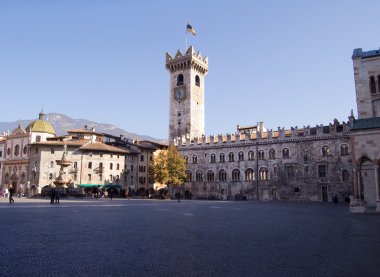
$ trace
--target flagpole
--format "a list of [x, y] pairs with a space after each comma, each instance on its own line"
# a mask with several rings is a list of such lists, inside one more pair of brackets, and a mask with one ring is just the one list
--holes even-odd
[[188, 22], [186, 23], [185, 36], [185, 54], [187, 50], [187, 43], [188, 45], [187, 38], [187, 32], [188, 34], [187, 29]]

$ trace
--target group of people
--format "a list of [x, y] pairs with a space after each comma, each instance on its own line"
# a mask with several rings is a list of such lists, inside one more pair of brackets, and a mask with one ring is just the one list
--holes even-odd
[[54, 187], [53, 189], [52, 187], [51, 194], [51, 199], [50, 204], [59, 204], [60, 196], [60, 189], [58, 187]]

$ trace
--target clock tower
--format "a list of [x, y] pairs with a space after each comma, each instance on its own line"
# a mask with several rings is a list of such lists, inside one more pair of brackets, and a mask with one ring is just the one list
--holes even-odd
[[206, 57], [203, 59], [199, 51], [197, 54], [191, 45], [184, 55], [179, 49], [174, 58], [166, 52], [166, 68], [170, 74], [170, 89], [169, 100], [170, 104], [169, 121], [169, 142], [178, 137], [185, 135], [191, 138], [203, 136], [204, 134], [204, 78], [208, 71], [208, 58]]

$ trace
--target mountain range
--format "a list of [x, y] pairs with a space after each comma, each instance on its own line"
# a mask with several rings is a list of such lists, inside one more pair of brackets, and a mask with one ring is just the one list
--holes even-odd
[[[54, 128], [57, 135], [67, 135], [67, 130], [78, 129], [83, 129], [85, 125], [89, 128], [95, 128], [96, 133], [105, 133], [117, 136], [123, 135], [123, 137], [135, 140], [148, 140], [157, 142], [162, 143], [166, 143], [167, 141], [163, 139], [159, 139], [144, 135], [140, 135], [135, 133], [128, 132], [125, 130], [111, 124], [99, 123], [85, 119], [73, 119], [66, 115], [57, 113], [50, 113], [45, 115], [45, 120], [51, 123]], [[19, 120], [11, 122], [0, 122], [0, 133], [10, 132], [14, 129], [19, 125], [25, 129], [30, 122], [36, 119], [31, 119], [29, 120]]]

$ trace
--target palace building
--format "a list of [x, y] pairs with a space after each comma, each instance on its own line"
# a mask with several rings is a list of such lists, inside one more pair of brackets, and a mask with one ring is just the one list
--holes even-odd
[[341, 201], [347, 200], [352, 193], [353, 174], [352, 161], [352, 149], [350, 137], [350, 129], [354, 119], [351, 114], [349, 122], [341, 122], [334, 120], [331, 124], [312, 127], [308, 126], [299, 128], [268, 130], [262, 122], [258, 123], [253, 126], [242, 127], [238, 126], [236, 132], [230, 134], [205, 136], [204, 127], [204, 87], [205, 77], [208, 71], [208, 58], [202, 58], [201, 54], [191, 47], [183, 54], [179, 49], [174, 57], [167, 52], [166, 57], [166, 67], [170, 75], [170, 98], [169, 139], [183, 155], [187, 162], [187, 181], [184, 186], [185, 194], [198, 198], [233, 199], [247, 198], [269, 200], [330, 201], [336, 194]]

